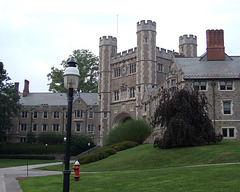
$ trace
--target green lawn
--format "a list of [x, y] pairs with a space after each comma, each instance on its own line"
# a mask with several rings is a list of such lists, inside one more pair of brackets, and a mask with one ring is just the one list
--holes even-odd
[[[81, 174], [80, 182], [74, 181], [71, 174], [71, 185], [70, 183], [71, 192], [80, 191], [88, 192], [92, 191], [131, 192], [147, 191], [152, 192], [158, 191], [169, 192], [191, 192], [195, 191], [204, 192], [240, 192], [240, 186], [239, 180], [240, 176], [240, 165], [227, 165], [200, 167], [183, 167], [185, 166], [210, 164], [230, 162], [240, 162], [240, 141], [225, 141], [216, 145], [201, 146], [201, 147], [169, 149], [155, 149], [149, 144], [143, 145], [120, 152], [106, 159], [90, 164], [80, 166], [80, 171], [101, 171], [98, 173], [89, 173]], [[45, 192], [56, 191], [62, 191], [63, 175], [55, 176], [32, 178], [25, 179], [20, 181], [21, 186], [24, 192], [37, 191]], [[56, 166], [49, 169], [61, 170], [62, 166]]]
[[50, 163], [58, 162], [60, 161], [52, 160], [40, 160], [28, 159], [30, 160], [24, 159], [0, 159], [0, 168], [12, 167], [19, 166], [23, 166], [28, 164], [29, 165], [39, 164]]

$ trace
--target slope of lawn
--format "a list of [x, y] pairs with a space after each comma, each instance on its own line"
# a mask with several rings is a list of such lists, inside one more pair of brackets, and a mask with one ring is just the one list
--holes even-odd
[[[149, 144], [142, 145], [137, 147], [120, 152], [103, 160], [85, 165], [80, 165], [80, 171], [92, 171], [92, 173], [81, 173], [80, 181], [74, 181], [73, 176], [71, 174], [70, 185], [70, 192], [82, 191], [87, 192], [97, 191], [102, 192], [155, 192], [157, 191], [164, 192], [168, 191], [173, 192], [240, 192], [240, 186], [239, 180], [240, 176], [240, 164], [228, 165], [220, 165], [196, 167], [186, 167], [184, 166], [224, 163], [240, 162], [240, 141], [224, 141], [216, 145], [201, 146], [201, 147], [169, 149], [155, 149]], [[29, 192], [31, 191], [38, 192], [62, 191], [63, 179], [63, 174], [56, 176], [52, 176], [32, 178], [28, 178], [20, 181], [20, 185], [24, 192]], [[61, 166], [57, 167], [47, 167], [50, 169], [61, 170]]]
[[[163, 168], [170, 167], [177, 167], [195, 165], [210, 164], [214, 164], [232, 162], [240, 162], [240, 141], [224, 141], [215, 145], [211, 145], [195, 147], [184, 148], [166, 149], [159, 149], [153, 148], [153, 144], [146, 144], [135, 147], [134, 148], [119, 152], [118, 153], [100, 161], [80, 166], [80, 172], [99, 171], [113, 171], [130, 170], [153, 169]], [[39, 169], [50, 170], [55, 170], [62, 171], [62, 166], [60, 165], [58, 166], [52, 166]]]

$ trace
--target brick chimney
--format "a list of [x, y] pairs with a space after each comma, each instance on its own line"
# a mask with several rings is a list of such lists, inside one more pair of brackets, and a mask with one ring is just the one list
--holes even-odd
[[16, 90], [16, 95], [19, 96], [19, 82], [15, 82], [14, 86]]
[[25, 80], [25, 83], [23, 93], [23, 97], [26, 97], [28, 95], [29, 91], [29, 81], [27, 80]]
[[206, 31], [207, 39], [207, 59], [208, 61], [221, 60], [225, 60], [225, 55], [224, 38], [224, 31], [222, 30], [208, 30]]

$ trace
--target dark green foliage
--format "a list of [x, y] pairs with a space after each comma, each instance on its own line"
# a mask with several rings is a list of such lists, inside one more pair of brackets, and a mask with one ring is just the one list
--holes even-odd
[[38, 143], [43, 144], [63, 144], [64, 140], [64, 135], [63, 133], [49, 132], [41, 132], [38, 136], [37, 141], [38, 139]]
[[44, 160], [55, 160], [55, 156], [47, 155], [0, 155], [0, 159], [29, 159]]
[[47, 74], [48, 80], [51, 80], [51, 83], [49, 85], [49, 91], [58, 92], [67, 92], [67, 91], [64, 87], [63, 75], [65, 68], [69, 66], [68, 65], [67, 63], [70, 59], [72, 57], [76, 60], [80, 75], [78, 91], [83, 92], [97, 92], [98, 84], [97, 78], [98, 76], [98, 57], [94, 55], [91, 51], [82, 49], [82, 50], [77, 49], [79, 50], [74, 50], [72, 56], [71, 54], [67, 60], [63, 60], [61, 64], [63, 66], [64, 70], [59, 69], [54, 67], [51, 68], [51, 73]]
[[152, 132], [152, 128], [146, 121], [142, 120], [130, 120], [117, 126], [110, 131], [107, 136], [105, 143], [107, 145], [112, 145], [112, 144], [121, 142], [126, 141], [132, 141], [137, 142], [140, 144], [141, 144], [149, 137]]
[[154, 142], [154, 146], [157, 146], [161, 148], [182, 147], [204, 145], [211, 142], [216, 143], [216, 137], [214, 129], [210, 120], [207, 113], [207, 106], [208, 104], [206, 96], [196, 91], [191, 91], [183, 89], [175, 93], [171, 98], [166, 92], [162, 97], [154, 115], [154, 119], [152, 123], [154, 126], [161, 125], [165, 129], [164, 133], [163, 138], [159, 139], [159, 138]]
[[35, 133], [31, 132], [28, 132], [27, 135], [27, 143], [33, 144], [31, 143], [36, 143], [37, 139]]
[[[92, 140], [92, 138], [83, 134], [75, 133], [76, 134], [72, 134], [71, 139], [71, 155], [77, 155], [95, 146]], [[90, 146], [88, 146], [88, 143], [90, 143]]]
[[2, 144], [0, 150], [0, 154], [50, 154], [48, 153], [63, 154], [64, 152], [64, 146], [63, 144], [59, 145], [50, 145], [48, 144], [47, 148], [46, 145], [38, 144], [37, 144], [19, 143], [5, 143], [7, 144]]
[[78, 160], [80, 164], [85, 164], [101, 160], [102, 159], [107, 158], [107, 157], [112, 155], [116, 153], [116, 150], [111, 147], [105, 147], [101, 149], [96, 152], [84, 156], [79, 158]]
[[10, 129], [12, 127], [11, 120], [13, 117], [17, 117], [18, 114], [21, 107], [18, 103], [19, 99], [19, 97], [17, 93], [17, 91], [12, 83], [7, 82], [12, 79], [9, 78], [2, 62], [0, 62], [0, 143], [6, 141], [7, 137], [6, 131]]
[[78, 160], [80, 163], [81, 164], [85, 164], [101, 160], [115, 154], [119, 151], [120, 151], [137, 146], [138, 144], [137, 142], [129, 141], [125, 141], [123, 142], [114, 144], [103, 148], [95, 152], [84, 156], [79, 158]]
[[[73, 156], [81, 153], [89, 149], [90, 148], [94, 147], [94, 144], [91, 137], [88, 136], [83, 134], [73, 133], [71, 135], [71, 155], [73, 155]], [[64, 133], [46, 132], [41, 132], [38, 137], [38, 142], [41, 144], [52, 144], [50, 145], [59, 144], [64, 144], [64, 139], [65, 135]], [[90, 146], [88, 146], [88, 143], [90, 143]]]
[[117, 152], [120, 151], [130, 148], [134, 147], [140, 144], [137, 143], [139, 142], [129, 141], [124, 141], [122, 142], [113, 144], [108, 147], [111, 147], [117, 151]]

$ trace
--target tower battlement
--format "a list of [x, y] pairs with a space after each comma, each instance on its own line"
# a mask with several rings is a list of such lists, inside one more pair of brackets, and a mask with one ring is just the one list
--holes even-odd
[[147, 31], [151, 30], [149, 31], [155, 31], [156, 33], [156, 22], [150, 20], [144, 21], [146, 20], [142, 20], [139, 22], [137, 22], [137, 32], [147, 30]]
[[117, 53], [118, 54], [114, 57], [117, 58], [118, 58], [126, 56], [131, 54], [136, 53], [137, 48], [136, 47], [133, 49], [134, 48], [130, 49], [129, 49], [125, 51]]
[[186, 34], [184, 35], [179, 37], [179, 45], [188, 44], [193, 44], [197, 45], [197, 36], [191, 35], [193, 34], [187, 35]]
[[156, 53], [158, 57], [161, 57], [166, 59], [171, 60], [173, 55], [177, 55], [180, 53], [178, 53], [173, 50], [169, 50], [162, 48], [156, 47]]
[[105, 45], [113, 46], [117, 46], [117, 38], [112, 36], [102, 36], [104, 37], [100, 37], [99, 42], [99, 46], [107, 46]]

